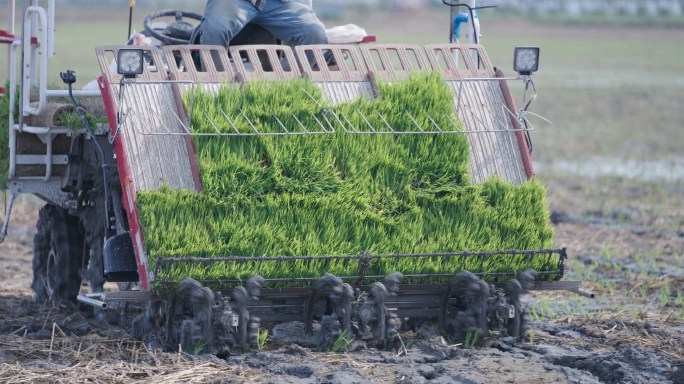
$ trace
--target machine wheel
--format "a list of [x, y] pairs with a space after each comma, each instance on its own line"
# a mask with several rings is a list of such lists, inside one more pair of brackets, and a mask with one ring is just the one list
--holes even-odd
[[75, 302], [81, 285], [81, 267], [84, 261], [83, 257], [84, 239], [79, 226], [79, 221], [77, 217], [69, 215], [67, 211], [53, 205], [47, 205], [40, 209], [37, 225], [37, 232], [34, 238], [34, 248], [33, 267], [34, 277], [32, 286], [35, 293], [35, 299], [37, 303], [44, 303], [49, 300], [56, 303], [63, 302]]

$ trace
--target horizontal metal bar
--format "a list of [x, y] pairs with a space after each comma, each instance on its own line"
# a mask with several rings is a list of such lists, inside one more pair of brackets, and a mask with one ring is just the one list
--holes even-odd
[[[433, 280], [442, 279], [446, 282], [455, 276], [455, 274], [404, 274], [402, 278], [406, 279], [429, 280], [433, 283]], [[265, 278], [265, 283], [294, 282], [317, 282], [321, 277], [304, 277], [302, 278]], [[241, 284], [245, 281], [241, 279], [223, 279], [219, 280], [200, 280], [199, 282], [208, 286], [215, 286]], [[380, 281], [385, 278], [385, 275], [371, 275], [363, 276], [354, 275], [337, 277], [344, 281], [356, 281], [360, 279], [364, 281], [373, 280]], [[517, 273], [512, 271], [510, 272], [491, 272], [473, 273], [481, 278], [494, 277], [506, 277], [515, 278]], [[171, 287], [175, 286], [180, 282], [174, 281], [158, 281], [153, 284], [163, 287]], [[536, 274], [546, 276], [559, 276], [560, 271], [543, 271]]]
[[578, 288], [579, 289], [571, 289], [567, 291], [569, 291], [577, 294], [584, 297], [591, 298], [591, 299], [595, 298], [595, 294], [591, 292], [586, 291]]
[[489, 81], [496, 82], [504, 80], [508, 81], [509, 80], [522, 80], [526, 77], [520, 76], [516, 76], [518, 77], [481, 77], [461, 78], [452, 80], [448, 80], [453, 82], [468, 81]]
[[[149, 80], [129, 79], [125, 79], [124, 84], [128, 86], [131, 85], [147, 85], [180, 84], [184, 84], [191, 85], [193, 88], [199, 84], [192, 80]], [[498, 82], [504, 80], [522, 80], [526, 78], [523, 76], [511, 76], [507, 77], [471, 77], [454, 79], [448, 81], [487, 81]]]
[[[89, 89], [81, 90], [76, 90], [72, 90], [73, 97], [101, 97], [101, 93], [99, 89], [95, 90], [87, 90]], [[69, 90], [46, 90], [46, 96], [51, 97], [69, 97]]]
[[150, 291], [138, 291], [119, 291], [95, 293], [79, 294], [77, 300], [84, 303], [105, 309], [109, 303], [116, 302], [139, 302], [162, 301], [168, 300], [172, 292], [168, 291], [164, 292]]
[[[248, 308], [253, 315], [258, 315], [262, 321], [285, 321], [304, 320], [304, 313], [305, 299], [309, 297], [313, 290], [309, 287], [281, 289], [263, 289], [259, 300], [250, 300]], [[399, 314], [403, 317], [422, 318], [438, 317], [443, 297], [447, 289], [447, 284], [429, 284], [423, 285], [411, 284], [400, 288], [399, 294], [387, 297], [386, 304], [388, 309]], [[173, 291], [120, 291], [98, 293], [82, 294], [78, 295], [78, 301], [98, 308], [107, 309], [110, 302], [137, 302], [164, 301], [170, 299]], [[579, 289], [580, 281], [536, 281], [532, 290], [568, 290], [593, 299], [594, 295]], [[287, 302], [281, 303], [285, 298]], [[366, 290], [370, 287], [365, 285]]]
[[173, 263], [194, 263], [231, 262], [251, 262], [305, 260], [323, 260], [332, 259], [339, 260], [364, 258], [373, 259], [404, 258], [433, 257], [484, 257], [504, 255], [509, 255], [513, 256], [522, 255], [528, 255], [532, 256], [541, 255], [561, 254], [566, 251], [563, 247], [562, 249], [519, 250], [488, 251], [476, 252], [454, 252], [432, 253], [400, 254], [377, 254], [335, 255], [307, 256], [237, 256], [215, 257], [157, 257], [157, 265]]
[[591, 298], [595, 298], [595, 294], [581, 289], [580, 287], [581, 281], [537, 281], [532, 289], [535, 290], [564, 290], [575, 293], [584, 297]]
[[[22, 155], [18, 154], [16, 157], [16, 165], [39, 164], [46, 164], [47, 155]], [[69, 159], [67, 155], [51, 155], [51, 163], [54, 165], [65, 165], [69, 163]]]
[[[289, 314], [271, 313], [273, 312], [267, 313], [266, 312], [262, 313], [258, 313], [259, 320], [263, 323], [284, 323], [294, 321], [306, 321], [306, 316], [303, 314]], [[250, 315], [256, 315], [251, 312], [251, 308], [249, 308], [250, 312]]]
[[80, 294], [76, 297], [79, 302], [103, 309], [107, 309], [108, 306], [106, 302], [102, 300], [102, 296], [98, 294]]
[[534, 287], [531, 289], [536, 290], [564, 290], [575, 289], [579, 288], [581, 281], [536, 281]]
[[59, 134], [72, 135], [76, 133], [67, 127], [39, 127], [24, 125], [15, 124], [14, 129], [20, 132], [36, 134], [52, 134], [56, 135]]

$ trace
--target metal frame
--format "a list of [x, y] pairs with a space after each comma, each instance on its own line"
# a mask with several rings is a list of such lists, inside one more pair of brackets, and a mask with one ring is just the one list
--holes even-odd
[[[152, 291], [137, 290], [133, 291], [119, 291], [79, 294], [77, 298], [79, 302], [100, 308], [105, 309], [112, 303], [131, 303], [162, 302], [167, 301], [172, 297], [173, 291], [163, 289]], [[388, 307], [397, 307], [397, 303], [406, 302], [406, 298], [416, 294], [418, 299], [413, 302], [420, 304], [424, 307], [428, 297], [442, 295], [447, 289], [447, 284], [408, 285], [400, 285], [399, 295], [388, 300]], [[278, 299], [292, 299], [309, 297], [312, 291], [311, 287], [294, 287], [292, 288], [261, 288], [262, 297], [257, 301], [252, 301], [250, 310], [257, 307], [270, 308], [274, 306], [271, 300]], [[530, 290], [537, 291], [567, 291], [591, 299], [595, 298], [595, 294], [584, 290], [580, 288], [582, 281], [536, 281]], [[424, 308], [415, 314], [425, 316]], [[303, 307], [303, 304], [295, 307]], [[366, 285], [360, 288], [367, 288]], [[409, 298], [408, 302], [412, 302]]]
[[[107, 106], [113, 140], [115, 144], [126, 204], [143, 289], [149, 289], [156, 276], [147, 262], [143, 236], [137, 215], [136, 192], [147, 188], [136, 184], [131, 172], [129, 154], [121, 152], [123, 143], [139, 134], [141, 138], [148, 136], [189, 136], [196, 135], [229, 136], [280, 135], [322, 133], [332, 133], [326, 128], [327, 120], [319, 132], [294, 132], [286, 128], [279, 132], [261, 132], [252, 125], [253, 132], [246, 133], [235, 130], [223, 130], [214, 121], [215, 133], [194, 133], [188, 122], [193, 111], [185, 109], [180, 92], [200, 88], [215, 93], [221, 85], [236, 85], [257, 77], [261, 71], [252, 69], [250, 74], [243, 74], [238, 68], [245, 68], [246, 64], [241, 62], [232, 67], [225, 48], [213, 46], [191, 46], [181, 49], [170, 47], [164, 49], [168, 73], [160, 68], [163, 59], [155, 49], [148, 50], [153, 59], [154, 68], [146, 66], [141, 78], [134, 81], [122, 81], [121, 75], [109, 72], [109, 63], [105, 58], [105, 52], [114, 52], [114, 58], [119, 47], [97, 47], [98, 58], [104, 75], [100, 87]], [[257, 52], [265, 52], [273, 69], [267, 76], [276, 81], [297, 77], [299, 73], [310, 78], [321, 87], [330, 86], [353, 87], [343, 92], [353, 97], [371, 96], [376, 81], [370, 52], [378, 52], [384, 71], [379, 71], [378, 79], [391, 81], [404, 78], [412, 70], [439, 69], [448, 81], [458, 82], [461, 90], [468, 84], [490, 83], [491, 92], [507, 80], [516, 78], [498, 77], [481, 46], [469, 44], [439, 44], [423, 48], [403, 45], [379, 45], [367, 49], [364, 57], [358, 45], [320, 45], [296, 47], [294, 53], [299, 63], [301, 71], [285, 71], [278, 59], [281, 55], [286, 55], [290, 64], [293, 60], [288, 47], [276, 46], [232, 47], [231, 52], [235, 58], [245, 52], [250, 65], [263, 65]], [[116, 116], [128, 115], [128, 119], [135, 119], [136, 114], [131, 112], [130, 107], [124, 110], [119, 99], [124, 89], [135, 87], [151, 87], [158, 84], [162, 86], [168, 84], [174, 89], [175, 105], [173, 124], [179, 128], [173, 130], [161, 126], [152, 131], [141, 128], [129, 132], [133, 137], [124, 137], [119, 130], [126, 122]], [[484, 133], [495, 134], [499, 133], [515, 135], [526, 129], [524, 124], [515, 125], [519, 115], [513, 113], [510, 105], [502, 102], [502, 115], [509, 119], [512, 125], [510, 129], [486, 128], [469, 130], [419, 127], [411, 130], [399, 131], [389, 126], [364, 129], [344, 124], [345, 116], [331, 112], [332, 119], [341, 124], [345, 132], [355, 134], [424, 134], [471, 133], [479, 137]], [[453, 49], [464, 51], [475, 50], [478, 54], [478, 66], [467, 55], [462, 58], [466, 68], [458, 69], [458, 63], [449, 56], [447, 68], [440, 67], [434, 52], [439, 51], [450, 54]], [[399, 57], [404, 57], [406, 50], [416, 50], [420, 58], [424, 54], [429, 60], [417, 59], [417, 68], [406, 68], [410, 65], [407, 59], [400, 60], [402, 66], [396, 69], [389, 62], [387, 50], [397, 50]], [[334, 55], [338, 65], [337, 69], [324, 66], [327, 53]], [[454, 104], [461, 112], [467, 108], [460, 108], [464, 92], [454, 92]], [[161, 119], [149, 106], [140, 110], [158, 123]], [[201, 57], [203, 67], [199, 70], [191, 67], [186, 68], [191, 62], [194, 67], [193, 53]], [[181, 56], [184, 68], [180, 68], [174, 60], [170, 60], [174, 55]], [[505, 121], [498, 119], [498, 125], [506, 125]], [[307, 65], [300, 65], [309, 62], [312, 56], [314, 63]], [[231, 118], [227, 116], [228, 126], [234, 126], [230, 122]], [[323, 91], [325, 95], [332, 96], [331, 92]], [[512, 144], [518, 152], [518, 144]], [[317, 64], [320, 70], [313, 70]], [[522, 180], [527, 172], [523, 171]]]
[[[180, 55], [186, 68], [180, 69], [172, 60], [168, 61], [169, 79], [165, 77], [150, 79], [148, 74], [138, 81], [127, 82], [126, 86], [144, 86], [150, 84], [165, 84], [184, 85], [183, 91], [199, 88], [216, 92], [219, 86], [229, 86], [254, 79], [285, 80], [305, 76], [323, 85], [327, 83], [367, 83], [372, 90], [377, 80], [396, 81], [407, 78], [411, 72], [423, 70], [439, 70], [444, 74], [445, 80], [457, 83], [459, 88], [455, 101], [455, 115], [461, 114], [476, 115], [463, 101], [464, 95], [463, 87], [468, 83], [487, 83], [498, 84], [510, 80], [520, 80], [524, 77], [498, 77], [483, 48], [473, 44], [439, 44], [423, 47], [397, 44], [379, 45], [369, 46], [345, 45], [321, 45], [299, 46], [293, 51], [287, 46], [262, 45], [230, 48], [231, 57], [247, 56], [245, 60], [237, 60], [231, 66], [226, 49], [219, 46], [191, 46], [181, 49], [174, 47], [165, 47], [164, 52], [167, 59]], [[362, 115], [366, 126], [354, 126], [349, 118], [333, 108], [319, 116], [313, 116], [318, 122], [320, 129], [309, 130], [301, 124], [298, 130], [289, 129], [281, 123], [279, 131], [264, 131], [252, 124], [250, 117], [244, 114], [234, 117], [224, 115], [224, 121], [218, 122], [211, 121], [215, 132], [196, 132], [191, 125], [179, 120], [182, 131], [167, 128], [163, 131], [138, 130], [141, 135], [172, 136], [269, 136], [335, 133], [334, 123], [339, 124], [344, 132], [352, 134], [477, 134], [503, 132], [533, 131], [534, 127], [525, 114], [512, 110], [508, 104], [500, 104], [501, 111], [510, 121], [497, 118], [495, 112], [490, 110], [483, 112], [496, 122], [494, 127], [487, 128], [487, 123], [481, 118], [474, 118], [477, 128], [462, 128], [451, 116], [447, 116], [451, 124], [447, 127], [439, 127], [433, 118], [428, 116], [433, 126], [422, 127], [410, 113], [408, 118], [414, 122], [413, 129], [399, 129], [390, 125], [384, 116], [379, 116], [383, 126], [375, 127], [369, 121], [369, 117]], [[451, 50], [477, 53], [478, 65], [467, 55], [463, 53], [463, 62], [467, 68], [459, 68], [457, 60], [451, 60]], [[193, 51], [201, 60], [203, 72], [187, 66], [192, 60]], [[236, 127], [236, 118], [246, 121], [252, 132], [240, 132]], [[336, 59], [338, 70], [330, 70], [325, 63], [327, 53]], [[299, 62], [302, 69], [288, 68], [278, 59], [285, 56], [287, 65]], [[104, 70], [102, 52], [117, 49], [116, 47], [98, 48], [98, 55]], [[435, 52], [442, 52], [446, 60], [446, 68], [442, 67]], [[115, 74], [106, 74], [111, 84], [120, 80]], [[258, 52], [262, 52], [269, 58], [266, 63], [259, 57]], [[185, 113], [192, 117], [194, 102]], [[268, 72], [263, 70], [263, 65], [270, 65], [273, 70]], [[399, 62], [392, 62], [390, 51], [394, 53]], [[410, 52], [414, 55], [415, 63], [408, 58]], [[148, 108], [148, 113], [157, 113]], [[302, 65], [310, 60], [312, 64]]]
[[[209, 264], [225, 262], [229, 262], [241, 264], [271, 262], [283, 262], [299, 260], [309, 261], [332, 260], [358, 261], [358, 274], [350, 276], [339, 276], [340, 279], [358, 284], [365, 282], [383, 278], [382, 274], [367, 274], [374, 270], [373, 261], [387, 260], [412, 259], [427, 257], [440, 259], [444, 262], [450, 262], [456, 259], [478, 259], [482, 265], [487, 257], [504, 256], [512, 258], [521, 256], [525, 258], [524, 265], [520, 267], [520, 272], [529, 267], [530, 259], [545, 254], [551, 264], [556, 256], [557, 262], [554, 270], [540, 271], [537, 275], [544, 276], [544, 280], [559, 280], [564, 275], [564, 263], [567, 258], [565, 247], [559, 249], [519, 250], [510, 250], [471, 252], [466, 251], [462, 252], [423, 253], [413, 254], [373, 254], [363, 251], [355, 255], [297, 256], [261, 256], [255, 257], [237, 256], [215, 257], [157, 257], [154, 272], [155, 279], [159, 279], [165, 269], [171, 269], [174, 265], [185, 264]], [[449, 273], [441, 274], [403, 274], [403, 279], [423, 280], [427, 283], [442, 280], [448, 281], [455, 274]], [[517, 274], [516, 270], [505, 272], [492, 272], [474, 273], [482, 278], [493, 281], [501, 281], [507, 278], [515, 278]], [[318, 280], [319, 276], [307, 277], [265, 278], [265, 282], [282, 283], [312, 282]], [[238, 285], [242, 283], [241, 279], [226, 278], [219, 280], [204, 280], [200, 282], [208, 286], [221, 287]], [[178, 281], [156, 280], [151, 283], [158, 287], [173, 287]]]

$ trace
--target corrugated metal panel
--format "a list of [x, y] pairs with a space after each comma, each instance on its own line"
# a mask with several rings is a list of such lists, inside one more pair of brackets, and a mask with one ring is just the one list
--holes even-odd
[[467, 133], [471, 149], [470, 154], [471, 177], [474, 183], [480, 183], [493, 176], [499, 176], [508, 181], [519, 184], [524, 182], [527, 178], [514, 127], [512, 125], [510, 112], [507, 108], [499, 82], [495, 77], [494, 69], [484, 49], [480, 45], [464, 44], [438, 44], [425, 46], [428, 58], [435, 70], [440, 70], [454, 95], [454, 107], [463, 125], [463, 129]]
[[317, 85], [321, 88], [326, 99], [333, 104], [338, 104], [356, 99], [362, 96], [367, 97], [372, 97], [372, 91], [369, 82], [318, 82]]
[[[185, 136], [179, 135], [169, 135], [168, 133], [183, 133], [183, 128], [178, 117], [173, 90], [171, 84], [152, 84], [136, 83], [125, 86], [121, 101], [121, 106], [125, 116], [119, 134], [124, 134], [129, 163], [131, 168], [131, 176], [137, 191], [152, 190], [159, 189], [162, 185], [167, 185], [171, 188], [196, 190], [191, 169], [190, 159]], [[118, 92], [119, 85], [115, 85], [115, 92]]]
[[110, 84], [112, 95], [117, 95], [113, 101], [115, 107], [121, 114], [122, 123], [115, 135], [123, 135], [131, 179], [136, 191], [155, 190], [166, 184], [169, 188], [198, 190], [193, 177], [191, 159], [186, 138], [182, 136], [183, 128], [180, 122], [172, 85], [168, 80], [165, 64], [155, 47], [146, 47], [145, 54], [152, 59], [152, 65], [145, 65], [143, 74], [134, 82], [122, 81], [121, 76], [111, 70], [109, 59], [116, 58], [120, 47], [98, 47], [96, 50], [101, 69]]
[[473, 183], [480, 183], [495, 175], [515, 183], [522, 183], [527, 179], [513, 128], [510, 121], [510, 117], [506, 111], [498, 82], [481, 80], [483, 81], [447, 81], [454, 94], [454, 106], [463, 125], [463, 129], [468, 132], [467, 136], [470, 144], [470, 159], [471, 175]]

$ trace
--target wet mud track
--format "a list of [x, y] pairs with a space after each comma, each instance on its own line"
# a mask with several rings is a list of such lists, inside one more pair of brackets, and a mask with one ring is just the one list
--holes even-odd
[[505, 339], [494, 342], [488, 347], [464, 349], [456, 345], [450, 345], [441, 337], [416, 339], [405, 353], [367, 349], [358, 343], [344, 353], [319, 352], [296, 344], [279, 345], [273, 340], [266, 350], [249, 352], [223, 358], [213, 356], [151, 351], [118, 328], [94, 320], [81, 312], [72, 312], [73, 308], [42, 308], [23, 300], [2, 297], [3, 323], [0, 330], [0, 382], [59, 382], [88, 381], [109, 383], [148, 380], [160, 382], [350, 383], [682, 383], [682, 367], [675, 364], [681, 357], [682, 332], [660, 324], [608, 322], [598, 323], [578, 319], [573, 323], [535, 322], [531, 324], [534, 335], [530, 340], [517, 344]]
[[[671, 297], [676, 298], [684, 285], [681, 274], [663, 275], [673, 263], [666, 257], [681, 252], [684, 241], [676, 232], [667, 236], [650, 231], [634, 231], [631, 227], [599, 226], [579, 220], [556, 220], [556, 233], [559, 243], [567, 242], [573, 251], [569, 265], [570, 278], [586, 279], [585, 288], [598, 294], [594, 301], [564, 292], [537, 292], [527, 296], [525, 302], [531, 310], [529, 333], [523, 342], [515, 343], [508, 339], [485, 341], [486, 346], [467, 349], [436, 336], [428, 328], [402, 336], [409, 348], [403, 352], [376, 350], [356, 341], [343, 353], [321, 352], [310, 346], [271, 335], [263, 350], [222, 357], [203, 355], [201, 350], [175, 353], [148, 350], [144, 344], [130, 337], [125, 330], [94, 319], [91, 308], [72, 306], [43, 306], [35, 304], [30, 290], [32, 237], [37, 209], [29, 204], [19, 204], [13, 225], [14, 235], [0, 247], [0, 382], [61, 382], [88, 381], [105, 383], [145, 381], [149, 382], [370, 383], [684, 383], [684, 324], [676, 300], [648, 305], [664, 294], [654, 284], [667, 280]], [[632, 258], [639, 247], [663, 248], [663, 261], [643, 265]], [[624, 260], [608, 262], [596, 238], [611, 239], [617, 251], [625, 249]], [[646, 287], [643, 302], [625, 293], [639, 283]], [[577, 274], [587, 267], [602, 277], [588, 278]], [[640, 311], [625, 315], [631, 305]], [[646, 270], [635, 273], [632, 264]], [[600, 279], [616, 282], [604, 286]]]

